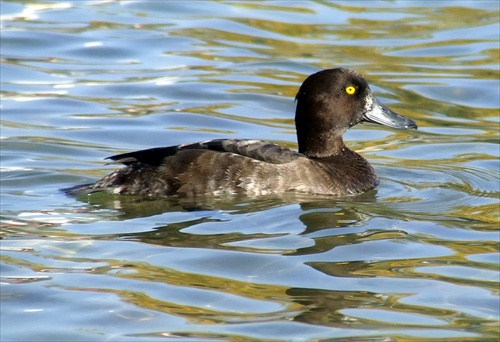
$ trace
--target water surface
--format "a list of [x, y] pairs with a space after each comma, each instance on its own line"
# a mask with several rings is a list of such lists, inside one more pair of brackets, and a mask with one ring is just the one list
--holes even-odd
[[[332, 340], [497, 340], [499, 332], [499, 112], [500, 10], [498, 1], [377, 1], [363, 2], [341, 1], [198, 1], [13, 1], [2, 2], [1, 207], [2, 212], [1, 269], [1, 340], [88, 341], [206, 340], [279, 341]], [[207, 199], [202, 204], [169, 199], [152, 201], [106, 195], [74, 198], [64, 196], [58, 189], [98, 179], [118, 167], [105, 164], [104, 157], [128, 151], [224, 137], [264, 139], [296, 148], [293, 98], [303, 79], [316, 70], [338, 66], [352, 67], [366, 77], [380, 101], [418, 122], [419, 131], [398, 131], [370, 124], [357, 125], [344, 136], [347, 144], [371, 161], [381, 180], [379, 188], [356, 198], [328, 198], [295, 196]]]

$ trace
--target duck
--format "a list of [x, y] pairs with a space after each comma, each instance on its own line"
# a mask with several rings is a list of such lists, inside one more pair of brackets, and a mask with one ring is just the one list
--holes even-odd
[[136, 195], [150, 197], [181, 197], [235, 195], [260, 196], [258, 195], [293, 193], [314, 195], [349, 196], [360, 194], [373, 189], [379, 184], [375, 171], [367, 160], [344, 144], [342, 135], [352, 127], [363, 122], [375, 123], [397, 129], [418, 129], [416, 122], [393, 111], [380, 102], [373, 94], [365, 78], [352, 69], [338, 67], [319, 71], [307, 77], [300, 87], [296, 96], [295, 126], [297, 135], [298, 151], [271, 142], [249, 139], [219, 139], [148, 149], [116, 155], [106, 158], [115, 163], [122, 163], [124, 167], [115, 171], [94, 183], [79, 185], [62, 190], [71, 195], [86, 194], [103, 191], [119, 195]]

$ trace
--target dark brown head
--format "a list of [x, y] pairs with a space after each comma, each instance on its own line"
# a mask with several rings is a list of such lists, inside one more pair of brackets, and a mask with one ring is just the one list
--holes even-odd
[[312, 157], [326, 157], [337, 154], [343, 147], [342, 136], [347, 129], [363, 121], [372, 122], [399, 129], [418, 128], [414, 121], [392, 111], [380, 103], [372, 94], [369, 86], [365, 79], [353, 70], [342, 68], [324, 70], [311, 75], [302, 84], [296, 97], [297, 104], [295, 120], [300, 152]]

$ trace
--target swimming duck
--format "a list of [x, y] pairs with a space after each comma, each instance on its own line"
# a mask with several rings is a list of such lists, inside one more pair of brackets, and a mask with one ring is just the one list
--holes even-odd
[[266, 141], [235, 139], [220, 139], [174, 146], [154, 148], [112, 156], [107, 159], [127, 166], [112, 173], [93, 184], [81, 185], [64, 190], [69, 194], [77, 194], [106, 191], [116, 194], [138, 195], [153, 197], [171, 196], [186, 197], [204, 195], [244, 194], [250, 196], [289, 192], [338, 196], [355, 195], [371, 190], [379, 184], [373, 167], [362, 156], [348, 148], [343, 142], [342, 135], [351, 127], [364, 121], [385, 125], [397, 129], [417, 129], [417, 124], [412, 120], [394, 112], [379, 102], [372, 93], [368, 84], [361, 75], [352, 70], [344, 68], [321, 70], [309, 76], [302, 84], [296, 96], [296, 108], [295, 123], [298, 141], [298, 152]]

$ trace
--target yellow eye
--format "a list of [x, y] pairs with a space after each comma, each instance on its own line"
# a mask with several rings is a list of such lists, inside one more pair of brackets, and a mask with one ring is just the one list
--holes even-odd
[[356, 92], [356, 88], [353, 86], [347, 86], [345, 89], [346, 93], [350, 95], [352, 95]]

